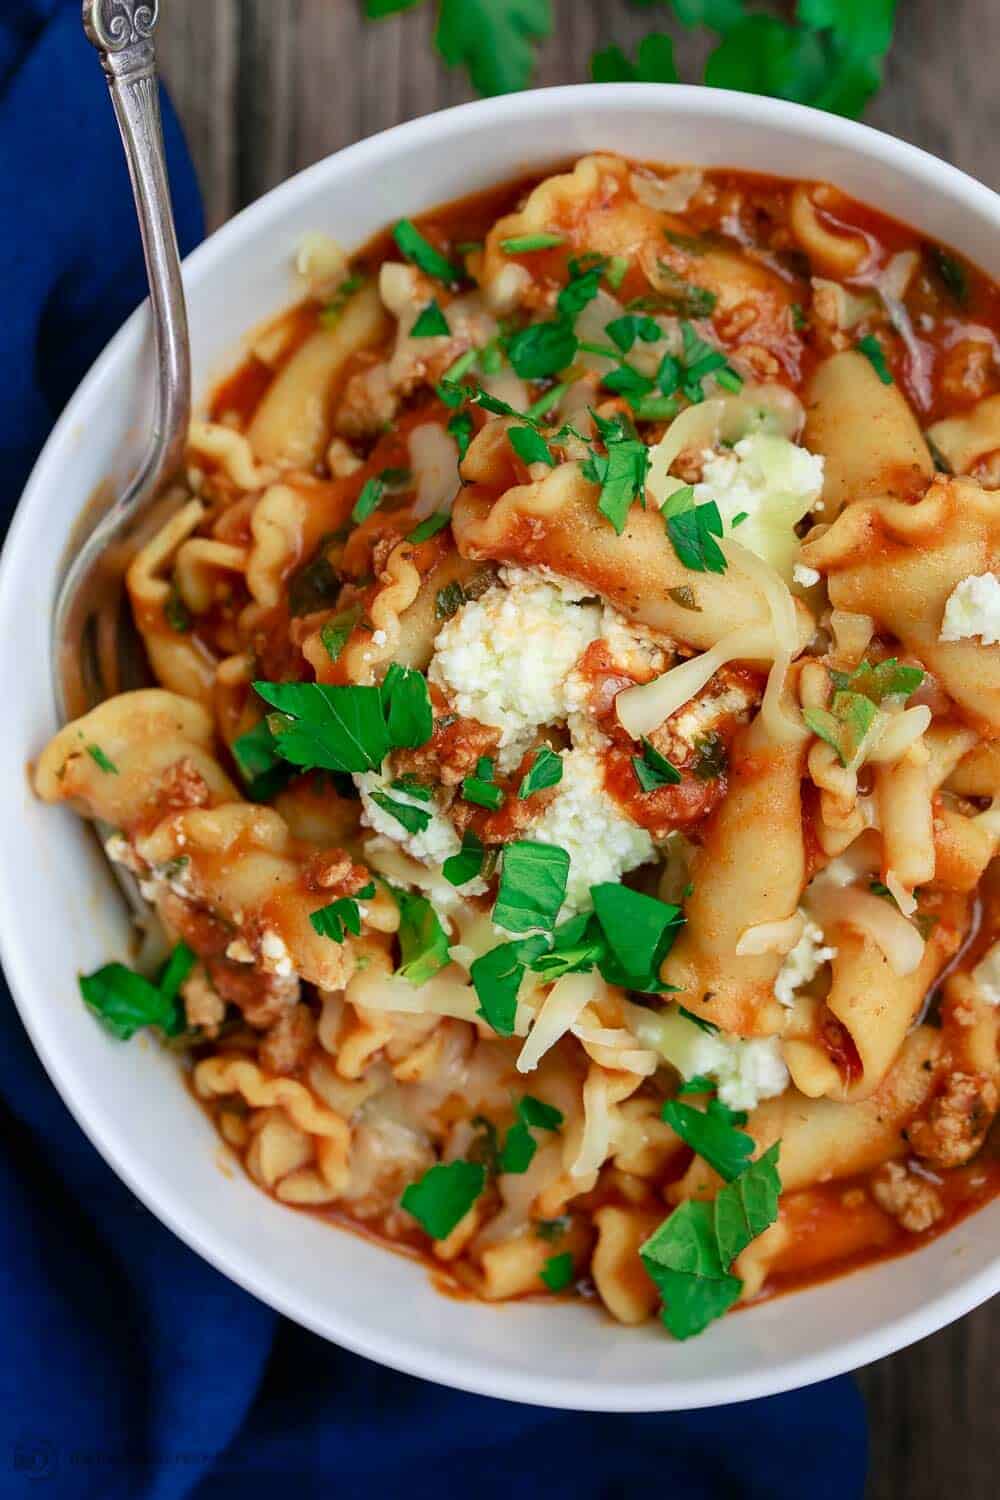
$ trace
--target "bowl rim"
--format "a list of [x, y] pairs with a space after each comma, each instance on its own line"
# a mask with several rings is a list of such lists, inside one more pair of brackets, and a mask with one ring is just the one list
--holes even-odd
[[[5, 923], [0, 929], [0, 956], [21, 1020], [52, 1083], [86, 1137], [145, 1207], [215, 1269], [289, 1319], [351, 1351], [402, 1372], [471, 1393], [550, 1407], [609, 1412], [676, 1410], [707, 1407], [778, 1394], [853, 1370], [893, 1353], [953, 1322], [1000, 1291], [1000, 1252], [977, 1273], [901, 1315], [830, 1350], [794, 1357], [761, 1371], [750, 1390], [745, 1375], [713, 1377], [669, 1377], [620, 1390], [601, 1381], [495, 1370], [470, 1355], [453, 1364], [403, 1333], [388, 1339], [337, 1313], [325, 1323], [297, 1300], [293, 1287], [265, 1265], [240, 1264], [218, 1239], [212, 1223], [184, 1216], [182, 1204], [148, 1177], [127, 1143], [89, 1117], [77, 1101], [69, 1071], [54, 1054], [33, 1009], [30, 950]], [[784, 128], [807, 149], [811, 139], [875, 158], [889, 170], [898, 167], [933, 190], [945, 182], [970, 210], [993, 218], [1000, 233], [1000, 195], [932, 154], [866, 125], [784, 101], [690, 85], [586, 84], [540, 89], [462, 104], [397, 125], [332, 153], [280, 183], [208, 236], [184, 261], [185, 282], [195, 280], [229, 257], [247, 235], [268, 231], [338, 162], [361, 168], [390, 153], [397, 142], [434, 148], [464, 126], [534, 115], [540, 120], [593, 102], [598, 116], [648, 109], [651, 96], [661, 96], [665, 109], [676, 116], [710, 111], [720, 117]], [[91, 390], [119, 360], [147, 314], [144, 300], [105, 347], [64, 408], [39, 455], [19, 501], [0, 556], [0, 618], [29, 512], [40, 503], [59, 467], [58, 452], [77, 420], [77, 411]]]

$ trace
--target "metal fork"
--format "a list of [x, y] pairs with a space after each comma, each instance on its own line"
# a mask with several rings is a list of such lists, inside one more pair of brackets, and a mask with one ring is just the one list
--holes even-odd
[[[63, 720], [76, 717], [117, 691], [148, 681], [148, 670], [123, 589], [125, 569], [139, 547], [178, 502], [164, 492], [182, 464], [191, 408], [191, 367], [186, 310], [166, 166], [153, 35], [158, 20], [159, 0], [83, 0], [82, 15], [85, 34], [99, 52], [123, 142], [134, 194], [148, 278], [156, 361], [156, 384], [150, 441], [136, 474], [81, 540], [78, 535], [57, 595], [53, 619], [53, 682], [58, 713]], [[133, 877], [116, 864], [113, 870], [138, 921], [146, 927], [150, 912]], [[97, 827], [102, 837], [111, 830]]]
[[158, 20], [159, 0], [83, 0], [82, 12], [85, 34], [99, 52], [123, 142], [134, 193], [148, 278], [157, 369], [151, 438], [138, 471], [77, 547], [60, 585], [53, 618], [53, 671], [57, 707], [62, 719], [75, 717], [114, 692], [141, 679], [142, 655], [123, 596], [123, 574], [139, 545], [162, 519], [164, 487], [181, 466], [190, 416], [191, 377], [187, 319], [163, 143], [153, 34]]

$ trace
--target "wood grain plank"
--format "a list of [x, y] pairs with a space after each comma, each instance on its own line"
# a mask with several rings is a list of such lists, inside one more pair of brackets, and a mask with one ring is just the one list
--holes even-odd
[[[164, 70], [190, 137], [212, 227], [304, 165], [378, 130], [473, 97], [462, 71], [448, 71], [431, 51], [431, 6], [374, 25], [363, 22], [357, 0], [168, 0], [161, 25]], [[868, 1500], [992, 1500], [998, 1489], [995, 1468], [995, 1412], [1000, 1398], [995, 1351], [1000, 1345], [999, 1307], [981, 1309], [947, 1330], [858, 1374], [870, 1413], [872, 1456]], [[883, 90], [868, 111], [869, 122], [935, 153], [1000, 188], [1000, 104], [995, 60], [1000, 54], [1000, 6], [993, 0], [904, 0]], [[632, 54], [638, 39], [653, 27], [674, 33], [682, 78], [697, 81], [708, 42], [671, 24], [666, 13], [634, 8], [622, 0], [555, 0], [556, 32], [541, 52], [538, 81], [543, 86], [585, 81], [591, 52], [614, 41]]]
[[238, 0], [213, 0], [207, 7], [203, 0], [169, 0], [164, 9], [156, 43], [161, 66], [188, 138], [203, 191], [209, 230], [218, 227], [241, 206], [235, 174], [237, 130], [236, 88]]

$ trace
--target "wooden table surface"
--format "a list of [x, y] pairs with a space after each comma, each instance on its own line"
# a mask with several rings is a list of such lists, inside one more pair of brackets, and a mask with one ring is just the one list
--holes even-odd
[[[163, 0], [160, 42], [164, 69], [194, 152], [211, 229], [294, 172], [341, 147], [391, 125], [470, 98], [464, 74], [447, 71], [430, 50], [431, 7], [375, 25], [361, 20], [359, 0]], [[1000, 1305], [994, 1305], [858, 1375], [870, 1412], [872, 1459], [867, 1500], [991, 1500], [1000, 1490], [995, 1468], [1000, 1355]], [[1000, 189], [1000, 94], [995, 73], [1000, 51], [1000, 4], [995, 0], [899, 0], [900, 17], [884, 88], [865, 116], [871, 124], [911, 140]], [[543, 50], [538, 82], [545, 85], [585, 81], [591, 51], [614, 40], [627, 47], [666, 16], [616, 0], [555, 0], [556, 36]], [[682, 76], [695, 81], [700, 52], [697, 40], [681, 35], [678, 53]]]

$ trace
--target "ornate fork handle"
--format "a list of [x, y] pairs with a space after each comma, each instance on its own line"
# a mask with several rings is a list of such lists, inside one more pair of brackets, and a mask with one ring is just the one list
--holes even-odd
[[[159, 0], [83, 0], [83, 23], [87, 36], [100, 53], [124, 147], [135, 199], [149, 285], [156, 364], [156, 381], [149, 442], [138, 470], [72, 557], [60, 588], [53, 621], [56, 696], [63, 719], [81, 714], [97, 696], [85, 680], [83, 643], [95, 635], [94, 620], [109, 616], [107, 579], [112, 559], [126, 557], [127, 544], [151, 518], [150, 512], [157, 495], [182, 462], [190, 414], [191, 380], [186, 310], [166, 168], [153, 39]], [[118, 678], [112, 649], [102, 651], [103, 696], [116, 690]], [[98, 639], [112, 641], [111, 632], [96, 630]]]
[[181, 462], [189, 414], [191, 383], [187, 323], [177, 244], [167, 178], [153, 37], [159, 14], [159, 0], [83, 0], [83, 23], [86, 34], [100, 54], [125, 149], [137, 209], [150, 290], [158, 371], [152, 439], [141, 469], [112, 512], [120, 520], [124, 512], [153, 491]]

